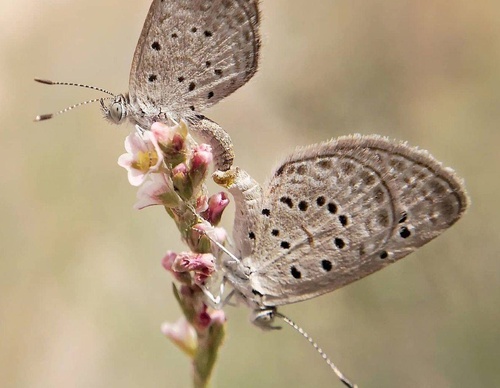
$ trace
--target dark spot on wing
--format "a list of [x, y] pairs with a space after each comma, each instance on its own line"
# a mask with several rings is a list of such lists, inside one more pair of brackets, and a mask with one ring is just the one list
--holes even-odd
[[406, 239], [407, 238], [411, 235], [411, 233], [409, 229], [405, 227], [402, 227], [399, 232], [399, 233], [401, 237]]
[[321, 160], [316, 164], [321, 168], [326, 169], [331, 169], [332, 165], [331, 160], [325, 159]]
[[332, 270], [332, 262], [328, 260], [322, 260], [321, 263], [323, 269], [328, 272]]
[[340, 249], [343, 249], [345, 246], [345, 242], [340, 238], [335, 238], [334, 241], [335, 245]]
[[299, 210], [304, 211], [306, 211], [308, 208], [308, 203], [305, 201], [300, 201], [298, 205]]
[[281, 202], [287, 205], [288, 205], [289, 208], [292, 208], [293, 206], [293, 202], [291, 198], [289, 197], [281, 197], [280, 199], [280, 203]]
[[303, 164], [303, 165], [298, 166], [297, 171], [298, 174], [300, 175], [304, 175], [306, 174], [308, 170], [307, 171], [307, 166]]
[[294, 266], [292, 266], [291, 269], [291, 273], [294, 278], [299, 279], [301, 278], [301, 272]]

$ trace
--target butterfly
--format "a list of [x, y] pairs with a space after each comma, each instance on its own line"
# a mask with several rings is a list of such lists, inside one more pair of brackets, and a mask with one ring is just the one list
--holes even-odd
[[233, 196], [236, 210], [233, 232], [235, 250], [222, 264], [225, 279], [233, 288], [238, 297], [254, 310], [252, 321], [261, 327], [270, 328], [279, 306], [302, 301], [333, 291], [381, 269], [401, 259], [441, 234], [461, 218], [470, 203], [462, 180], [450, 168], [446, 168], [426, 151], [375, 135], [367, 136], [355, 135], [298, 149], [280, 163], [263, 188], [242, 169], [234, 168], [229, 171], [215, 173], [216, 182], [226, 187]]
[[[128, 93], [115, 95], [107, 90], [84, 85], [35, 79], [39, 82], [52, 85], [69, 85], [86, 87], [110, 94], [110, 103], [106, 104], [104, 99], [96, 99], [75, 105], [56, 113], [62, 113], [82, 104], [99, 101], [105, 118], [116, 125], [128, 121], [145, 131], [155, 122], [173, 123], [183, 119], [189, 123], [192, 131], [200, 134], [202, 140], [211, 144], [215, 150], [217, 166], [224, 170], [232, 165], [232, 144], [229, 137], [219, 125], [203, 116], [201, 112], [234, 92], [250, 80], [257, 71], [260, 47], [260, 36], [259, 32], [260, 18], [257, 0], [154, 0], [151, 5], [134, 54], [130, 74]], [[53, 114], [37, 116], [36, 121], [52, 118]]]

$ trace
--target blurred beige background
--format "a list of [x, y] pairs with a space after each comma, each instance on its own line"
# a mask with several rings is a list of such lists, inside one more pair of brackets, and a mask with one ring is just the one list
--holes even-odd
[[[498, 226], [500, 190], [500, 4], [497, 0], [465, 1], [433, 0], [262, 0], [263, 53], [260, 72], [248, 85], [207, 113], [232, 133], [238, 163], [262, 182], [276, 161], [290, 148], [353, 132], [377, 133], [405, 140], [428, 150], [464, 177], [474, 205], [464, 219], [442, 236], [399, 263], [330, 295], [282, 309], [301, 324], [317, 341], [345, 373], [362, 387], [464, 387], [497, 385], [500, 377], [500, 235]], [[118, 92], [126, 92], [132, 56], [150, 0], [123, 1], [115, 0], [0, 0], [0, 93], [2, 157], [0, 295], [0, 385], [7, 387], [190, 387], [188, 360], [158, 330], [164, 320], [176, 320], [180, 313], [171, 293], [171, 280], [159, 263], [166, 249], [183, 250], [174, 225], [159, 207], [134, 212], [135, 192], [115, 162], [123, 150], [123, 140], [132, 128], [114, 127], [103, 121], [97, 105], [84, 107], [46, 123], [32, 123], [35, 114], [51, 112], [99, 94], [91, 91], [34, 84], [33, 77], [88, 83]], [[265, 387], [342, 386], [301, 336], [289, 329], [267, 334], [249, 324], [247, 308], [229, 308], [227, 334], [213, 382], [214, 387]]]

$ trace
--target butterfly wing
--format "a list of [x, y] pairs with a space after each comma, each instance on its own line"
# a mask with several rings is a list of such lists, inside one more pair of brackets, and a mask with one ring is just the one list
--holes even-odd
[[254, 75], [257, 69], [260, 45], [258, 0], [153, 0], [134, 55], [130, 76], [129, 92], [130, 104], [141, 110], [145, 116], [156, 116], [162, 113], [168, 113], [175, 119], [192, 115], [194, 111], [199, 112], [226, 97], [243, 85]]
[[468, 206], [468, 200], [463, 183], [452, 170], [444, 167], [425, 151], [421, 150], [377, 136], [349, 136], [296, 151], [282, 163], [264, 188], [262, 199], [262, 208], [252, 214], [255, 230], [249, 231], [254, 237], [252, 254], [242, 262], [251, 269], [250, 284], [254, 294], [262, 295], [261, 304], [268, 306], [287, 304], [314, 297], [334, 290], [374, 272], [402, 258], [439, 235], [459, 219]]

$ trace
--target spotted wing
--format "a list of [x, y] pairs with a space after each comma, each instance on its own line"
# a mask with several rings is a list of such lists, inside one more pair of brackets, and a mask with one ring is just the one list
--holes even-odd
[[243, 85], [254, 75], [257, 69], [260, 45], [258, 0], [153, 0], [134, 55], [130, 76], [129, 93], [131, 105], [148, 117], [157, 116], [162, 113], [168, 113], [175, 119], [192, 115], [194, 111], [199, 112], [226, 97]]
[[262, 304], [269, 306], [287, 304], [314, 297], [329, 292], [370, 274], [402, 258], [439, 235], [459, 219], [468, 206], [468, 200], [462, 180], [450, 169], [444, 167], [427, 152], [377, 136], [349, 136], [296, 151], [276, 170], [264, 189], [261, 209], [253, 213], [255, 229], [249, 232], [253, 238], [253, 253], [243, 263], [251, 268], [250, 282], [255, 294], [262, 294]]

